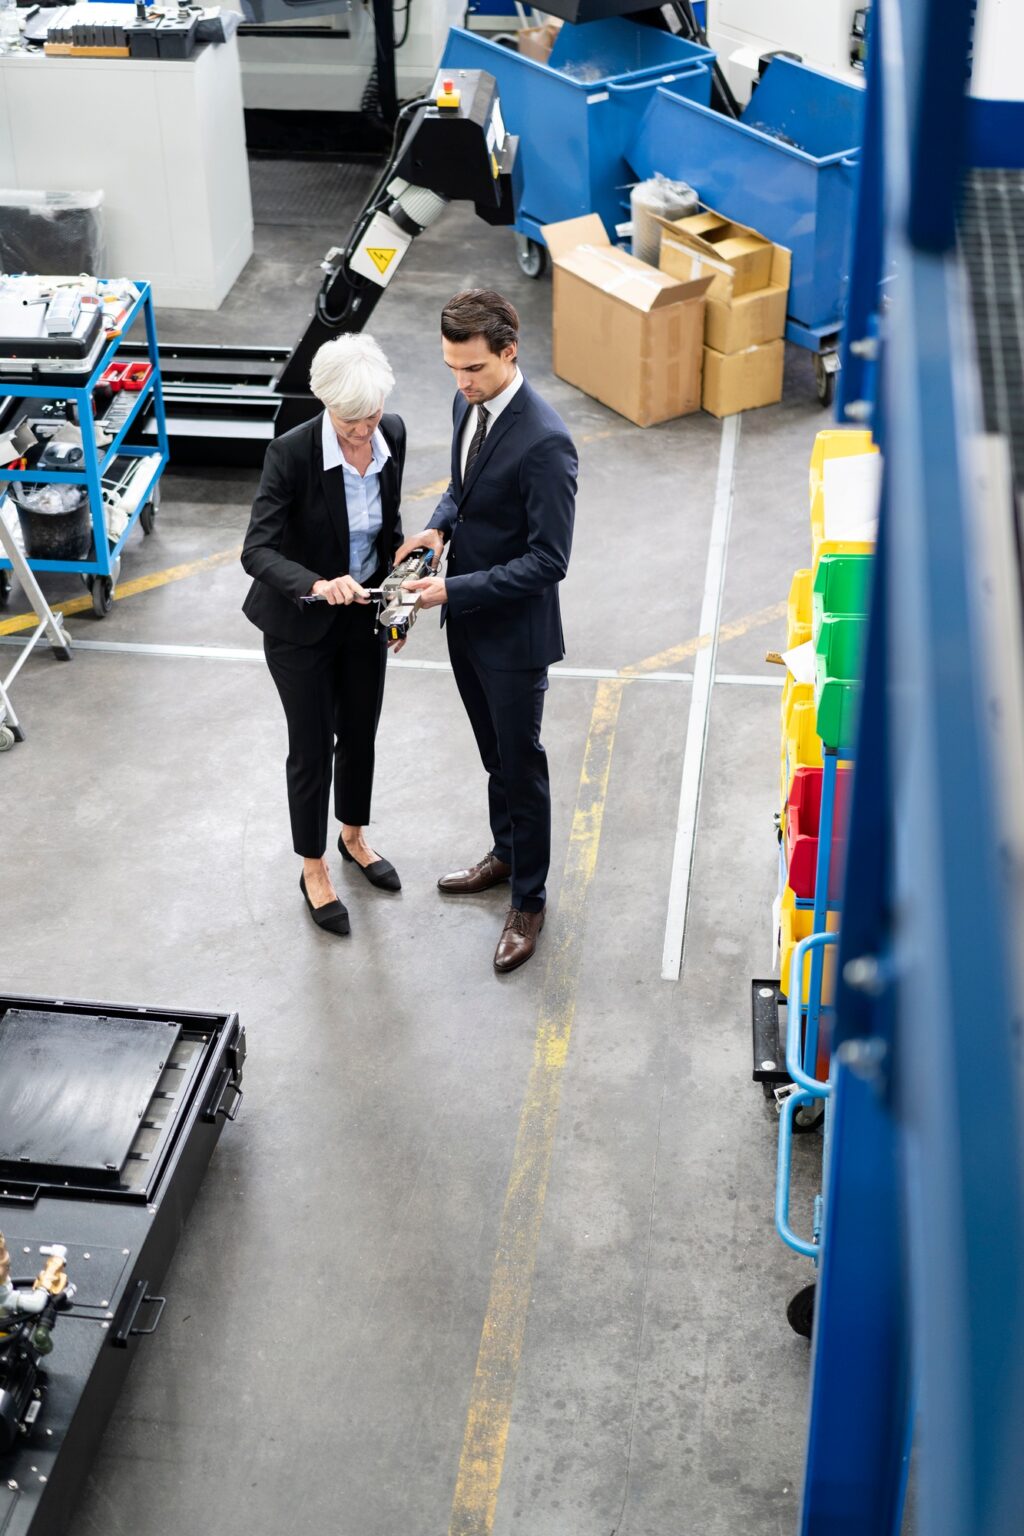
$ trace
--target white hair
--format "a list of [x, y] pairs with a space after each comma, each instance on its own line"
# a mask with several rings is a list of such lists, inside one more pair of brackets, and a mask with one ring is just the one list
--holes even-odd
[[367, 334], [344, 334], [322, 345], [314, 356], [310, 373], [311, 392], [328, 409], [344, 420], [358, 421], [380, 412], [395, 383], [394, 375], [382, 350], [375, 340]]

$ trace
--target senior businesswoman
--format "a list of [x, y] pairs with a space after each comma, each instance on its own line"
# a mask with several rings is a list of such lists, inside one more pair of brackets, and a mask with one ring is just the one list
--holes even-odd
[[[242, 610], [263, 633], [266, 660], [286, 715], [289, 742], [286, 777], [294, 850], [304, 860], [300, 886], [312, 919], [321, 929], [340, 935], [349, 933], [349, 914], [337, 896], [325, 858], [332, 779], [335, 814], [342, 824], [338, 845], [343, 858], [358, 865], [372, 885], [397, 892], [401, 885], [394, 867], [370, 848], [363, 833], [370, 817], [375, 737], [383, 695], [387, 649], [365, 589], [380, 583], [402, 538], [399, 510], [407, 433], [400, 417], [382, 412], [395, 379], [383, 353], [371, 336], [343, 335], [321, 346], [313, 360], [309, 383], [324, 412], [270, 443], [241, 556], [244, 568], [254, 579]], [[324, 602], [302, 602], [303, 597], [323, 594]]]

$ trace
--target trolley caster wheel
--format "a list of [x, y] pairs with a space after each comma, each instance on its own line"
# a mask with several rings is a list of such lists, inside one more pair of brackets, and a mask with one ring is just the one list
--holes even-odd
[[792, 1329], [800, 1336], [811, 1339], [813, 1327], [816, 1285], [812, 1283], [796, 1293], [787, 1306], [787, 1319]]
[[0, 753], [6, 752], [12, 749], [15, 743], [15, 734], [7, 725], [0, 727]]
[[91, 589], [92, 605], [94, 613], [97, 618], [105, 618], [111, 610], [113, 604], [114, 584], [110, 577], [97, 576], [93, 578]]
[[160, 488], [158, 483], [153, 488], [149, 499], [143, 507], [140, 514], [140, 522], [145, 535], [150, 535], [153, 531], [160, 505]]
[[816, 391], [819, 401], [824, 408], [830, 408], [834, 401], [837, 377], [840, 365], [838, 354], [834, 352], [816, 353], [814, 359], [814, 367]]
[[793, 1117], [792, 1129], [794, 1134], [808, 1134], [817, 1130], [822, 1124], [824, 1117], [824, 1104], [816, 1104], [812, 1106], [803, 1106], [797, 1110]]
[[12, 577], [10, 572], [5, 569], [0, 571], [0, 608], [6, 607], [9, 601], [12, 588]]
[[539, 279], [548, 268], [548, 252], [545, 246], [524, 235], [516, 234], [517, 263], [522, 273], [530, 279]]

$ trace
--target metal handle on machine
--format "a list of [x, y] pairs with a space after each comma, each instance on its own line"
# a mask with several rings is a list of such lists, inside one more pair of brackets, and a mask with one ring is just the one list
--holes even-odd
[[860, 159], [856, 156], [842, 156], [839, 162], [842, 167], [850, 169], [859, 169], [860, 165]]
[[[148, 1295], [148, 1281], [136, 1281], [125, 1304], [113, 1335], [113, 1343], [116, 1347], [127, 1348], [129, 1341], [132, 1337], [150, 1336], [155, 1332], [161, 1320], [166, 1303], [166, 1298]], [[136, 1327], [136, 1320], [142, 1307], [150, 1304], [158, 1308], [150, 1327]]]
[[831, 1084], [817, 1079], [804, 1070], [801, 1058], [802, 1041], [801, 1034], [801, 1016], [804, 966], [807, 955], [814, 949], [838, 944], [839, 935], [835, 933], [816, 933], [798, 941], [793, 953], [788, 988], [787, 1017], [786, 1066], [791, 1079], [807, 1094], [820, 1100], [831, 1095]]
[[[219, 1114], [223, 1114], [226, 1120], [233, 1122], [236, 1118], [244, 1093], [230, 1066], [226, 1065], [221, 1070], [209, 1100], [202, 1114], [202, 1119], [208, 1123], [214, 1122]], [[234, 1095], [230, 1110], [226, 1106], [226, 1102], [230, 1094]]]
[[785, 1244], [802, 1256], [817, 1258], [819, 1250], [816, 1243], [800, 1237], [794, 1232], [789, 1223], [789, 1206], [791, 1163], [794, 1118], [797, 1110], [815, 1102], [817, 1096], [802, 1089], [790, 1094], [782, 1101], [779, 1132], [775, 1205], [775, 1223], [778, 1234]]

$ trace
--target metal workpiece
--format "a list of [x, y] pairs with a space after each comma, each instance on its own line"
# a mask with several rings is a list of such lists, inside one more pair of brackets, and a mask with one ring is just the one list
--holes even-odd
[[0, 1529], [4, 1536], [57, 1536], [65, 1527], [140, 1338], [156, 1330], [165, 1301], [156, 1293], [224, 1123], [239, 1105], [246, 1039], [236, 1016], [23, 997], [0, 997], [0, 1212], [5, 1238], [0, 1245]]

